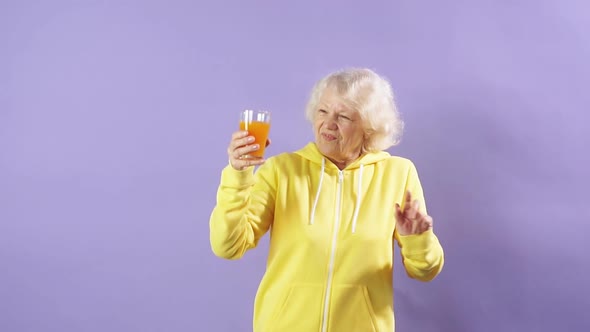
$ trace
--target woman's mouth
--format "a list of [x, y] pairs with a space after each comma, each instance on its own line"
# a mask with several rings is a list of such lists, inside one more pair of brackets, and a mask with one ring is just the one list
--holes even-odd
[[329, 134], [325, 133], [322, 133], [321, 136], [324, 140], [329, 141], [333, 141], [337, 139], [338, 138], [334, 135]]

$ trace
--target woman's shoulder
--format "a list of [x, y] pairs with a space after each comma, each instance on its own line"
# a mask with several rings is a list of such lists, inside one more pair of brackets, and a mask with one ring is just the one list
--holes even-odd
[[390, 155], [389, 158], [387, 158], [389, 162], [403, 164], [413, 164], [412, 160], [410, 158], [396, 155]]
[[269, 162], [278, 167], [281, 166], [291, 165], [299, 163], [301, 163], [305, 158], [299, 154], [295, 151], [291, 152], [282, 152], [278, 154], [272, 156], [267, 159], [267, 162]]
[[381, 161], [387, 167], [399, 169], [406, 169], [406, 170], [415, 168], [415, 164], [414, 163], [410, 158], [397, 155], [391, 155]]

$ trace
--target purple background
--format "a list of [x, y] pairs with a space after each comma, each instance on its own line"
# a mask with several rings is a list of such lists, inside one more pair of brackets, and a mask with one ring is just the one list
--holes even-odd
[[395, 303], [398, 331], [590, 331], [589, 245], [590, 220], [589, 195], [590, 7], [586, 1], [311, 1], [98, 1], [2, 1], [0, 8], [0, 331], [122, 331], [250, 331], [253, 300], [266, 259], [267, 237], [241, 261], [218, 260], [210, 251], [208, 223], [221, 168], [227, 164], [226, 147], [242, 108], [263, 108], [273, 111], [271, 155], [300, 148], [313, 136], [302, 112], [312, 84], [324, 74], [346, 66], [367, 66], [390, 78], [407, 124], [402, 144], [389, 152], [411, 158], [418, 167], [436, 230], [446, 252], [446, 267], [438, 278], [427, 284], [408, 279], [397, 260], [395, 274]]

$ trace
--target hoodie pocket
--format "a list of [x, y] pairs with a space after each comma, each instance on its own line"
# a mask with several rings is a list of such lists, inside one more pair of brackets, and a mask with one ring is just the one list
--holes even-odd
[[278, 303], [269, 325], [268, 332], [295, 332], [319, 330], [323, 289], [321, 286], [302, 284], [293, 284], [288, 290], [281, 301]]
[[328, 326], [330, 331], [351, 331], [376, 332], [376, 319], [372, 304], [369, 295], [367, 287], [360, 285], [334, 285], [330, 309]]

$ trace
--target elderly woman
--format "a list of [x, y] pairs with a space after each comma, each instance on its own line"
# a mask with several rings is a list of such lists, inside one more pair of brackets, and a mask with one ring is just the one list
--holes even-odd
[[351, 69], [333, 73], [320, 80], [314, 88], [305, 113], [313, 127], [315, 141], [292, 153], [284, 153], [262, 160], [241, 158], [259, 148], [247, 132], [239, 131], [233, 134], [228, 150], [229, 165], [223, 169], [215, 206], [210, 217], [210, 239], [213, 252], [219, 257], [237, 259], [256, 246], [261, 237], [270, 230], [270, 243], [267, 268], [259, 286], [254, 305], [253, 331], [303, 332], [308, 331], [393, 331], [394, 325], [392, 280], [394, 240], [400, 245], [403, 264], [408, 276], [423, 281], [431, 281], [442, 270], [444, 258], [443, 250], [432, 228], [433, 220], [427, 213], [422, 190], [415, 166], [409, 159], [392, 156], [384, 151], [398, 143], [403, 126], [395, 105], [391, 87], [385, 79], [369, 69]]

